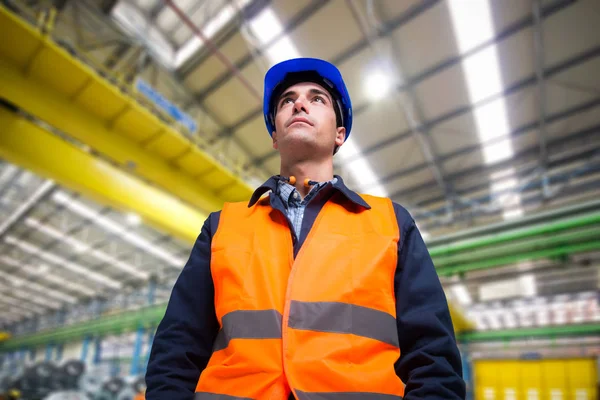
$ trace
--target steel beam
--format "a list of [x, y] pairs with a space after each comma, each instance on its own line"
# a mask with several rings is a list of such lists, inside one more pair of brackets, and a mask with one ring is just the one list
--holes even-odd
[[[600, 179], [576, 185], [571, 185], [564, 190], [563, 197], [587, 194], [597, 193], [600, 188]], [[535, 205], [541, 205], [549, 200], [543, 195], [535, 195], [521, 200], [521, 206], [525, 207]], [[470, 215], [461, 215], [455, 216], [452, 222], [454, 223], [463, 222], [479, 216], [484, 215], [483, 211], [478, 213], [474, 213]], [[430, 230], [449, 224], [446, 222], [441, 222], [439, 221], [432, 224], [424, 224], [424, 230]], [[600, 167], [595, 172], [600, 172]]]
[[[481, 195], [473, 199], [467, 196], [482, 190], [488, 191], [490, 182], [475, 184], [457, 193], [459, 201], [462, 205], [457, 205], [457, 211], [461, 209], [466, 209], [473, 204], [486, 204], [505, 194], [509, 194], [513, 192], [524, 193], [530, 192], [539, 189], [544, 189], [547, 185], [564, 183], [573, 178], [589, 177], [598, 172], [600, 165], [600, 149], [593, 149], [587, 150], [583, 148], [584, 150], [564, 158], [557, 162], [550, 164], [555, 170], [542, 174], [537, 167], [527, 167], [517, 171], [517, 178], [525, 182], [512, 189], [510, 188], [490, 194]], [[442, 216], [444, 212], [442, 206], [436, 209], [428, 210], [426, 214], [415, 213], [415, 216], [429, 217]], [[437, 202], [443, 201], [443, 197], [418, 203], [414, 206], [421, 208], [426, 207]], [[568, 171], [558, 172], [556, 170], [568, 168]], [[584, 165], [577, 166], [581, 161], [585, 161]]]
[[6, 160], [54, 181], [70, 189], [83, 194], [101, 203], [123, 211], [129, 210], [137, 213], [148, 223], [162, 231], [167, 232], [188, 242], [193, 243], [207, 215], [185, 204], [171, 194], [150, 185], [99, 159], [35, 125], [31, 122], [8, 110], [0, 107], [0, 126], [4, 127], [0, 140], [0, 156]]
[[[539, 148], [536, 144], [518, 153], [515, 158], [494, 165], [473, 167], [448, 175], [449, 182], [468, 181], [477, 177], [488, 176], [494, 172], [514, 167], [518, 178], [525, 179], [536, 173], [540, 172], [539, 167], [533, 159], [539, 152]], [[580, 131], [552, 143], [549, 149], [555, 148], [560, 149], [569, 144], [577, 144], [581, 146], [567, 155], [561, 155], [548, 163], [548, 170], [563, 167], [567, 164], [577, 162], [583, 159], [593, 159], [598, 154], [598, 148], [586, 147], [579, 142], [589, 135], [597, 138], [600, 134], [600, 126]], [[429, 181], [422, 184], [406, 188], [390, 195], [391, 199], [409, 199], [421, 191], [429, 189], [435, 182]], [[479, 182], [475, 181], [474, 183], [457, 191], [456, 195], [464, 197], [474, 192], [489, 189], [490, 180]], [[425, 208], [445, 199], [438, 196], [420, 200], [414, 207]], [[443, 214], [443, 210], [429, 210], [426, 214], [417, 212], [414, 216], [432, 216], [438, 213]], [[532, 164], [527, 167], [527, 163]]]

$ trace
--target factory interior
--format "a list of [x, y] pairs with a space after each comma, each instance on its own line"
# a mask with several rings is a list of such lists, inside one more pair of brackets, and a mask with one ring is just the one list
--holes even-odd
[[270, 67], [283, 60], [309, 56], [326, 60], [340, 68], [352, 99], [354, 123], [351, 136], [334, 157], [334, 170], [353, 191], [389, 198], [409, 210], [430, 253], [448, 301], [461, 358], [468, 400], [600, 400], [600, 0], [0, 0], [0, 399], [143, 400], [146, 368], [155, 331], [165, 312], [172, 289], [209, 214], [229, 202], [247, 202], [256, 188], [280, 170], [280, 160], [265, 126], [262, 104], [264, 75]]

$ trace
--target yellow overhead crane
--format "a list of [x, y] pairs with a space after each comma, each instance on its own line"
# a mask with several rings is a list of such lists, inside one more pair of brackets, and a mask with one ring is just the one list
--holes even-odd
[[58, 45], [48, 36], [0, 5], [0, 37], [8, 39], [0, 41], [0, 97], [76, 140], [89, 146], [95, 151], [130, 172], [163, 188], [173, 195], [206, 212], [218, 210], [225, 201], [235, 201], [249, 198], [252, 189], [241, 177], [224, 166], [211, 155], [201, 149], [197, 144], [163, 121], [139, 103], [135, 97], [125, 93]]
[[[191, 140], [163, 121], [143, 106], [132, 96], [125, 93], [100, 76], [94, 69], [75, 58], [45, 34], [52, 27], [47, 25], [38, 30], [0, 5], [0, 37], [9, 38], [0, 42], [0, 98], [90, 148], [70, 143], [6, 108], [0, 107], [0, 157], [104, 204], [123, 211], [135, 211], [150, 225], [190, 243], [194, 242], [208, 213], [220, 209], [225, 201], [245, 201], [251, 196], [252, 188], [235, 173], [225, 167]], [[472, 330], [472, 324], [451, 303], [450, 308], [456, 332]], [[99, 154], [109, 162], [95, 156], [93, 152]]]

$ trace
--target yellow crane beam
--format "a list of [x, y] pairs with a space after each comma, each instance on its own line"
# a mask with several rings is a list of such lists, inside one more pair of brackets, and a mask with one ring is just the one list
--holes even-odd
[[143, 106], [132, 96], [125, 93], [55, 43], [50, 38], [0, 5], [0, 37], [11, 39], [0, 41], [0, 98], [4, 99], [76, 140], [85, 144], [123, 168], [153, 183], [205, 212], [220, 209], [224, 201], [235, 201], [249, 198], [252, 191], [248, 184], [189, 139]]
[[79, 148], [4, 107], [0, 107], [0, 157], [77, 192], [100, 203], [122, 211], [131, 211], [137, 213], [145, 222], [163, 232], [170, 234], [192, 244], [197, 237], [207, 215], [192, 207], [167, 192], [152, 186], [103, 160]]

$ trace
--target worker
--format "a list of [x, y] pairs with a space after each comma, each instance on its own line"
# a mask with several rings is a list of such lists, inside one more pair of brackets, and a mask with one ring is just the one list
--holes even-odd
[[193, 247], [189, 260], [176, 281], [164, 317], [157, 329], [147, 369], [147, 399], [227, 399], [314, 400], [462, 399], [466, 396], [461, 362], [445, 295], [420, 232], [407, 210], [389, 199], [354, 192], [345, 185], [341, 176], [333, 175], [333, 157], [350, 135], [353, 115], [350, 96], [339, 69], [322, 59], [300, 58], [277, 63], [264, 76], [264, 119], [274, 147], [280, 153], [280, 174], [271, 177], [254, 192], [249, 201], [224, 204], [222, 210], [209, 214]]

